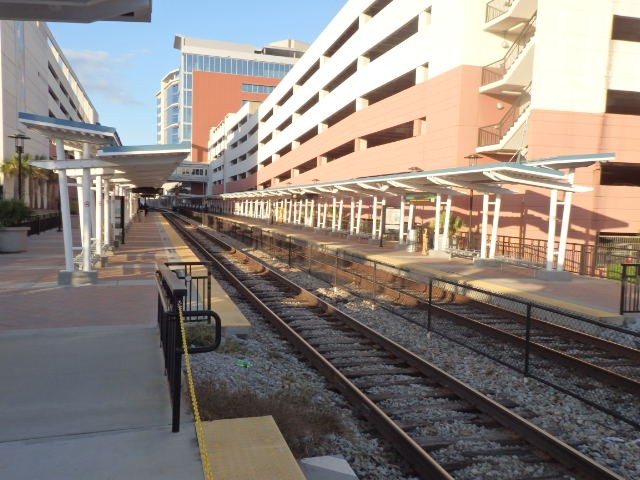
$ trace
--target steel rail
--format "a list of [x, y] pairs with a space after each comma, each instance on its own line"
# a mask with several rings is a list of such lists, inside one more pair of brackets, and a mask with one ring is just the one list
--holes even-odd
[[[264, 275], [270, 276], [278, 283], [287, 287], [314, 308], [333, 315], [356, 331], [401, 359], [424, 375], [436, 381], [492, 418], [505, 427], [515, 432], [532, 445], [546, 452], [557, 461], [590, 479], [622, 479], [618, 475], [531, 423], [510, 411], [505, 407], [414, 354], [398, 344], [383, 336], [269, 268], [252, 255], [229, 246], [208, 232], [203, 232], [212, 240], [243, 259], [243, 264], [251, 263]], [[174, 223], [196, 248], [211, 261], [225, 278], [231, 283], [259, 310], [268, 318], [277, 330], [299, 349], [312, 364], [328, 378], [355, 405], [403, 455], [418, 472], [428, 478], [448, 479], [452, 478], [432, 457], [398, 426], [358, 388], [262, 301], [196, 239]]]

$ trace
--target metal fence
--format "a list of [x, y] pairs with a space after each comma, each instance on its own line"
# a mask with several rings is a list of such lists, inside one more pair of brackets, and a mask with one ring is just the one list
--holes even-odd
[[630, 264], [621, 264], [621, 287], [620, 310], [620, 314], [629, 313], [640, 313], [640, 263], [634, 263]]
[[213, 326], [213, 332], [211, 343], [205, 346], [189, 347], [188, 354], [195, 354], [213, 351], [219, 346], [221, 339], [221, 320], [218, 314], [212, 310], [203, 308], [208, 303], [200, 299], [203, 296], [193, 292], [202, 288], [210, 294], [211, 290], [208, 274], [204, 280], [201, 275], [192, 275], [194, 267], [199, 266], [209, 272], [210, 265], [204, 263], [188, 262], [172, 262], [174, 263], [157, 265], [156, 272], [156, 281], [158, 289], [158, 304], [157, 317], [163, 353], [165, 369], [169, 385], [172, 408], [172, 432], [178, 432], [180, 427], [181, 381], [182, 375], [182, 356], [184, 352], [182, 346], [182, 333], [180, 323], [179, 307], [183, 308], [184, 312], [185, 323], [195, 323]]
[[[622, 389], [603, 385], [600, 389], [597, 378], [585, 383], [583, 372], [564, 368], [553, 368], [557, 363], [541, 354], [541, 350], [556, 348], [557, 335], [553, 330], [567, 328], [635, 349], [640, 346], [640, 333], [542, 305], [533, 304], [516, 298], [434, 277], [430, 282], [430, 291], [443, 298], [442, 292], [452, 292], [493, 305], [522, 316], [527, 320], [509, 319], [510, 325], [509, 333], [501, 336], [500, 341], [490, 335], [479, 335], [469, 327], [445, 317], [432, 315], [430, 309], [421, 320], [424, 327], [512, 369], [549, 385], [635, 426], [640, 428], [640, 403], [634, 395]], [[216, 229], [239, 240], [251, 248], [259, 249], [292, 267], [296, 267], [335, 286], [345, 286], [353, 281], [339, 272], [346, 269], [353, 275], [360, 275], [372, 285], [370, 295], [375, 300], [378, 294], [378, 284], [389, 280], [389, 274], [407, 278], [407, 269], [341, 252], [336, 252], [322, 245], [309, 244], [300, 239], [255, 227], [251, 227], [226, 219], [217, 217], [214, 224]], [[571, 354], [580, 359], [582, 354], [579, 349]], [[546, 327], [552, 333], [539, 335]], [[632, 269], [624, 270], [631, 279]], [[639, 299], [638, 290], [634, 290], [635, 299]], [[535, 345], [532, 340], [532, 333], [536, 333]], [[638, 276], [634, 273], [633, 279], [637, 282]], [[529, 250], [536, 251], [531, 244]]]
[[36, 215], [29, 217], [26, 221], [21, 223], [20, 226], [25, 227], [29, 227], [28, 235], [38, 235], [42, 232], [56, 228], [61, 229], [61, 216], [57, 213], [49, 213], [51, 214]]

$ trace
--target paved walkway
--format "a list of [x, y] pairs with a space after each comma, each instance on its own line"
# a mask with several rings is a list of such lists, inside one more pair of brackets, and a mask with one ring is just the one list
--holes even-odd
[[319, 231], [279, 224], [274, 224], [233, 216], [232, 220], [258, 226], [262, 228], [276, 230], [281, 233], [299, 237], [311, 242], [325, 244], [329, 248], [353, 252], [381, 262], [408, 269], [418, 276], [435, 276], [453, 280], [496, 292], [515, 296], [527, 301], [562, 309], [620, 325], [625, 321], [619, 314], [620, 290], [620, 282], [611, 280], [583, 276], [573, 275], [571, 281], [544, 281], [534, 278], [534, 270], [508, 265], [498, 268], [486, 268], [475, 266], [471, 260], [462, 258], [439, 258], [432, 255], [425, 256], [418, 252], [408, 252], [404, 249], [397, 249], [397, 242], [384, 242], [383, 247], [360, 240], [348, 240]]
[[164, 376], [156, 322], [156, 293], [154, 269], [155, 262], [177, 260], [176, 248], [170, 245], [159, 214], [150, 213], [142, 223], [134, 223], [126, 236], [126, 242], [109, 259], [108, 266], [100, 271], [98, 284], [78, 287], [57, 286], [57, 275], [64, 265], [61, 233], [54, 230], [29, 238], [29, 249], [25, 253], [0, 255], [0, 374], [0, 478], [5, 479], [172, 479], [203, 478], [192, 418], [183, 411], [181, 433], [171, 433], [171, 413], [167, 381]]

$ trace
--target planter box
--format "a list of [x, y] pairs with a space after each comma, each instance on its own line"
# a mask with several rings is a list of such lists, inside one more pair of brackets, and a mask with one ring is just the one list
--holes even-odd
[[30, 227], [5, 227], [0, 229], [0, 253], [12, 253], [21, 252], [27, 250], [27, 235]]

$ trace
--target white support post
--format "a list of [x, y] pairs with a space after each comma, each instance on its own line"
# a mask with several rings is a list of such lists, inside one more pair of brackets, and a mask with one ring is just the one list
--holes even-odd
[[292, 222], [292, 216], [294, 212], [294, 201], [295, 200], [291, 199], [289, 201], [289, 206], [287, 219], [287, 223], [291, 224]]
[[447, 195], [445, 205], [445, 215], [443, 231], [443, 236], [442, 241], [443, 249], [449, 248], [449, 244], [450, 240], [449, 238], [449, 234], [451, 215], [451, 210], [452, 202], [451, 195]]
[[322, 217], [321, 210], [321, 205], [320, 200], [317, 205], [317, 217], [316, 224], [317, 228], [320, 228], [321, 226]]
[[553, 270], [554, 251], [555, 243], [555, 234], [557, 210], [557, 206], [558, 190], [553, 189], [550, 193], [549, 225], [548, 226], [547, 251], [546, 262], [546, 270], [549, 271]]
[[110, 196], [109, 187], [109, 183], [106, 179], [103, 186], [103, 206], [104, 210], [103, 215], [104, 231], [103, 244], [107, 247], [111, 245], [111, 240], [112, 230], [111, 219], [112, 201]]
[[103, 208], [103, 201], [102, 196], [104, 187], [103, 184], [103, 180], [101, 175], [96, 175], [95, 186], [96, 209], [95, 214], [96, 221], [95, 228], [95, 234], [96, 254], [101, 256], [103, 252], [103, 221], [104, 217]]
[[[559, 271], [564, 271], [564, 268], [567, 240], [570, 222], [570, 216], [572, 205], [572, 200], [573, 192], [566, 190], [563, 205], [563, 212], [560, 235], [558, 252], [557, 269]], [[573, 185], [575, 169], [571, 169], [567, 179], [569, 184]]]
[[381, 239], [385, 238], [384, 237], [384, 233], [383, 229], [384, 225], [383, 216], [386, 212], [385, 210], [386, 204], [386, 199], [384, 196], [381, 201], [381, 212], [379, 226], [379, 234], [378, 238]]
[[407, 225], [407, 231], [410, 232], [413, 228], [414, 219], [415, 205], [412, 203], [409, 204], [409, 209]]
[[315, 200], [311, 198], [310, 202], [309, 217], [308, 226], [313, 228], [314, 222], [315, 204]]
[[433, 243], [434, 247], [434, 251], [439, 251], [440, 247], [440, 216], [442, 205], [442, 200], [441, 195], [439, 192], [436, 196], [435, 222], [434, 241]]
[[487, 256], [487, 240], [488, 220], [489, 198], [489, 194], [484, 192], [483, 197], [483, 210], [482, 219], [481, 242], [481, 247], [480, 258], [485, 259]]
[[300, 224], [302, 224], [303, 211], [303, 206], [304, 204], [302, 199], [298, 202], [300, 203], [299, 207], [297, 223]]
[[328, 203], [325, 199], [323, 213], [322, 227], [323, 229], [326, 228], [327, 219], [328, 211]]
[[332, 199], [332, 223], [331, 230], [332, 232], [336, 230], [336, 224], [337, 222], [336, 213], [337, 207], [336, 209], [337, 201], [335, 195]]
[[360, 233], [361, 226], [362, 208], [363, 203], [362, 198], [359, 198], [358, 203], [357, 217], [356, 228], [356, 234]]
[[351, 206], [350, 220], [349, 235], [353, 235], [355, 230], [355, 198], [351, 196], [351, 202], [350, 206]]
[[404, 236], [405, 232], [405, 198], [403, 194], [400, 200], [399, 233], [399, 245], [403, 245], [405, 242]]
[[83, 222], [84, 226], [82, 234], [83, 271], [87, 272], [91, 271], [91, 204], [90, 200], [91, 192], [91, 185], [90, 168], [83, 168], [83, 189], [82, 194], [83, 216]]
[[501, 194], [496, 194], [494, 205], [494, 211], [492, 227], [492, 232], [490, 248], [489, 254], [489, 258], [495, 258], [495, 254], [496, 250], [498, 234], [501, 203]]
[[[96, 231], [96, 197], [93, 192], [92, 188], [93, 184], [90, 177], [90, 183], [82, 186], [88, 188], [89, 192], [90, 211], [90, 236], [93, 238], [97, 238]], [[91, 156], [91, 146], [87, 143], [83, 143], [82, 159], [89, 159]], [[84, 171], [83, 173], [83, 179], [84, 177]]]
[[372, 215], [372, 239], [376, 239], [377, 237], [377, 196], [373, 196]]
[[[65, 272], [74, 272], [73, 254], [72, 231], [68, 187], [68, 183], [66, 170], [58, 170], [58, 176], [60, 199], [60, 207], [62, 219], [63, 235], [65, 262]], [[60, 161], [65, 160], [64, 149], [64, 141], [60, 138], [56, 138], [56, 159]]]
[[341, 197], [339, 204], [339, 213], [337, 226], [337, 230], [340, 231], [342, 230], [343, 210], [344, 203], [344, 199], [342, 198]]

